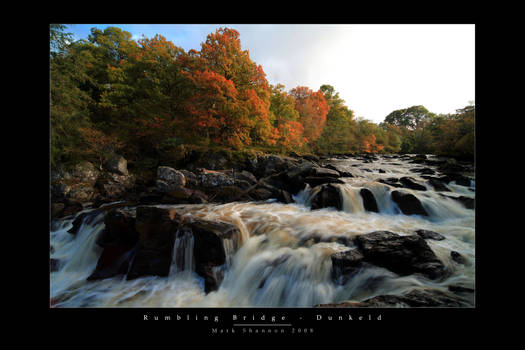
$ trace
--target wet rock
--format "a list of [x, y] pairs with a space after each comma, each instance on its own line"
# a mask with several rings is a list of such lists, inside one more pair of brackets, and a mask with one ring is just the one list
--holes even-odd
[[119, 155], [115, 154], [113, 154], [104, 164], [104, 168], [108, 171], [112, 173], [114, 173], [122, 175], [128, 175], [127, 162], [127, 160], [123, 157]]
[[363, 204], [366, 211], [379, 212], [378, 208], [377, 203], [373, 194], [370, 190], [366, 188], [362, 188], [360, 191], [360, 194], [363, 200]]
[[340, 177], [354, 177], [354, 175], [352, 173], [342, 170], [342, 168], [332, 164], [329, 164], [325, 166], [325, 168], [330, 169], [337, 171], [340, 175]]
[[[258, 201], [262, 201], [270, 199], [275, 197], [273, 191], [271, 191], [267, 188], [266, 188], [259, 187], [254, 189], [249, 192], [249, 196], [254, 200]], [[277, 189], [274, 191], [278, 191]]]
[[419, 215], [428, 216], [428, 214], [423, 207], [421, 203], [414, 195], [396, 190], [391, 193], [392, 199], [398, 205], [402, 212], [406, 215]]
[[239, 229], [234, 225], [226, 223], [201, 220], [197, 220], [183, 225], [190, 229], [194, 239], [194, 245], [193, 256], [195, 263], [195, 272], [199, 275], [205, 278], [205, 292], [208, 293], [218, 288], [220, 281], [217, 281], [213, 272], [213, 267], [217, 267], [226, 263], [226, 254], [224, 250], [224, 246], [223, 239], [229, 239], [235, 241], [240, 234]]
[[468, 260], [458, 252], [456, 251], [451, 251], [450, 255], [453, 261], [454, 261], [459, 264], [466, 265], [468, 264]]
[[420, 229], [416, 231], [415, 231], [418, 235], [424, 239], [440, 240], [444, 240], [445, 238], [444, 236], [436, 232], [428, 230]]
[[254, 173], [258, 178], [265, 177], [284, 171], [286, 171], [294, 167], [298, 164], [298, 161], [292, 158], [273, 155], [266, 155], [257, 158], [257, 167], [254, 172]]
[[191, 204], [199, 204], [208, 203], [208, 199], [209, 199], [207, 195], [201, 191], [197, 190], [194, 190], [191, 195], [188, 199], [188, 202]]
[[126, 274], [136, 251], [136, 247], [128, 247], [124, 245], [110, 245], [105, 247], [97, 262], [96, 268], [86, 280], [96, 280], [108, 278], [120, 275]]
[[65, 207], [65, 204], [63, 203], [51, 203], [51, 218], [57, 218], [61, 216], [63, 211]]
[[399, 181], [403, 184], [405, 188], [407, 188], [415, 190], [425, 191], [427, 190], [425, 186], [422, 185], [415, 182], [414, 179], [413, 179], [409, 177], [401, 177]]
[[139, 206], [136, 210], [136, 217], [135, 228], [139, 235], [138, 245], [136, 253], [126, 278], [130, 280], [146, 275], [168, 276], [171, 264], [172, 252], [175, 238], [175, 234], [182, 220], [175, 209], [162, 208], [143, 206]]
[[315, 187], [323, 184], [330, 183], [337, 183], [344, 184], [344, 181], [334, 177], [328, 177], [330, 176], [324, 177], [309, 176], [304, 179], [304, 182], [309, 184], [311, 187]]
[[425, 307], [468, 307], [472, 306], [467, 300], [452, 294], [438, 290], [432, 289], [413, 289], [415, 290], [398, 295], [381, 295], [359, 302], [348, 301], [337, 304], [322, 304], [317, 307], [339, 307], [362, 308], [366, 307], [377, 308], [389, 308], [398, 307], [402, 308]]
[[342, 199], [341, 194], [339, 188], [332, 184], [321, 185], [320, 191], [316, 194], [312, 200], [311, 209], [313, 210], [330, 207], [333, 207], [339, 210], [342, 210]]
[[428, 179], [428, 183], [432, 186], [433, 186], [435, 191], [450, 191], [450, 190], [442, 181], [437, 178], [433, 177], [431, 177]]
[[308, 172], [308, 176], [317, 177], [331, 177], [336, 178], [340, 177], [340, 173], [336, 170], [320, 167], [313, 167], [309, 173]]
[[339, 252], [331, 256], [332, 266], [331, 274], [334, 281], [338, 284], [343, 285], [349, 280], [351, 275], [352, 275], [361, 268], [364, 258], [363, 254], [357, 250], [353, 249], [347, 251]]
[[456, 293], [462, 293], [460, 294], [467, 293], [473, 293], [476, 291], [473, 289], [458, 285], [449, 285], [448, 288], [448, 290], [453, 292]]
[[415, 169], [410, 169], [410, 171], [426, 175], [431, 175], [435, 174], [435, 171], [429, 168], [413, 168]]
[[378, 266], [384, 267], [400, 275], [409, 275], [415, 273], [419, 273], [431, 279], [436, 279], [442, 277], [445, 272], [445, 266], [436, 256], [424, 239], [417, 235], [405, 236], [401, 236], [388, 231], [376, 231], [371, 233], [357, 236], [355, 242], [360, 250], [363, 254], [366, 261]]
[[284, 190], [280, 190], [277, 197], [277, 201], [283, 203], [287, 204], [294, 203], [294, 201], [290, 193]]
[[395, 178], [389, 178], [385, 179], [381, 179], [377, 180], [378, 182], [394, 187], [398, 188], [402, 188], [404, 187], [400, 182], [399, 184], [399, 179]]
[[50, 272], [53, 272], [58, 271], [59, 265], [60, 265], [60, 261], [58, 259], [50, 258]]
[[475, 209], [475, 199], [464, 196], [459, 196], [459, 197], [443, 195], [443, 196], [448, 198], [453, 199], [461, 203], [468, 209]]

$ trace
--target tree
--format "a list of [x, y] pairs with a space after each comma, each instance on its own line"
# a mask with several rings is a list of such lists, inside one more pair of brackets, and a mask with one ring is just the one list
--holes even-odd
[[299, 120], [304, 128], [304, 134], [308, 144], [313, 145], [316, 140], [320, 137], [324, 127], [329, 109], [327, 102], [321, 90], [315, 92], [307, 87], [299, 86], [290, 91], [290, 94], [295, 98], [295, 108], [299, 113]]
[[387, 116], [384, 121], [386, 123], [393, 124], [393, 125], [405, 127], [412, 130], [418, 127], [419, 123], [424, 119], [432, 114], [423, 106], [414, 106], [404, 109], [394, 111]]

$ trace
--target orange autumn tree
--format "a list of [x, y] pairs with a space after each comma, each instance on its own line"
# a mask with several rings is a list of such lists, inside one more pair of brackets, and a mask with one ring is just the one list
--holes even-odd
[[194, 95], [188, 100], [188, 112], [190, 116], [191, 128], [197, 135], [204, 135], [215, 143], [222, 144], [236, 148], [240, 148], [244, 144], [250, 144], [249, 132], [252, 124], [239, 102], [239, 94], [233, 82], [221, 75], [209, 70], [202, 71], [204, 72], [197, 71], [185, 74], [194, 85]]
[[[193, 52], [194, 67], [203, 66], [230, 81], [238, 92], [237, 103], [245, 118], [249, 118], [249, 136], [251, 141], [262, 144], [270, 142], [271, 129], [269, 109], [270, 103], [270, 88], [262, 67], [251, 60], [247, 50], [242, 50], [238, 31], [228, 28], [220, 28], [214, 33], [209, 34], [205, 42], [201, 44], [201, 49], [199, 53]], [[243, 139], [245, 131], [239, 133], [239, 139]], [[245, 126], [245, 120], [241, 123]]]
[[363, 139], [363, 148], [364, 152], [369, 153], [376, 153], [381, 151], [384, 149], [384, 145], [378, 144], [376, 142], [376, 138], [375, 134], [370, 134], [372, 135], [366, 136]]
[[328, 104], [324, 97], [324, 94], [320, 91], [315, 92], [307, 87], [300, 86], [291, 90], [290, 93], [295, 99], [295, 108], [299, 113], [299, 120], [304, 128], [304, 136], [306, 139], [308, 144], [311, 145], [321, 136], [329, 109]]

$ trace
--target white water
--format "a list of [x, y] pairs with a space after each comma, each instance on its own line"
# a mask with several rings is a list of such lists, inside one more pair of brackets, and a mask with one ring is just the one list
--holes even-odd
[[[382, 294], [398, 294], [416, 287], [423, 286], [446, 290], [449, 285], [461, 285], [473, 289], [475, 284], [475, 211], [467, 209], [459, 202], [442, 196], [427, 185], [427, 191], [400, 190], [412, 193], [421, 201], [430, 216], [404, 215], [390, 198], [392, 187], [374, 181], [380, 178], [410, 176], [416, 180], [423, 180], [409, 170], [419, 166], [399, 160], [380, 157], [379, 161], [364, 164], [355, 160], [341, 161], [336, 164], [356, 174], [355, 178], [344, 178], [346, 184], [338, 184], [343, 194], [343, 211], [327, 208], [311, 211], [309, 206], [315, 190], [308, 188], [294, 196], [296, 204], [266, 203], [230, 203], [222, 205], [175, 205], [179, 213], [186, 216], [231, 223], [237, 226], [241, 233], [237, 240], [223, 240], [227, 263], [212, 270], [223, 281], [217, 291], [205, 294], [203, 279], [196, 274], [192, 253], [194, 243], [192, 235], [185, 233], [178, 234], [174, 246], [172, 265], [168, 277], [143, 277], [127, 282], [124, 275], [97, 281], [85, 281], [95, 267], [102, 250], [94, 243], [104, 226], [103, 222], [96, 225], [83, 224], [75, 237], [66, 232], [72, 225], [72, 220], [62, 222], [60, 227], [51, 232], [52, 258], [60, 259], [59, 271], [51, 273], [50, 291], [54, 306], [59, 307], [309, 307], [319, 304], [353, 300], [358, 301]], [[427, 240], [428, 244], [451, 273], [444, 281], [435, 282], [418, 275], [400, 276], [383, 268], [373, 267], [362, 269], [343, 286], [333, 282], [331, 276], [331, 255], [338, 251], [354, 249], [350, 238], [378, 230], [387, 230], [403, 235], [413, 234], [417, 229], [425, 229], [441, 233], [446, 239], [441, 241]], [[380, 213], [365, 212], [359, 191], [365, 187], [374, 193]], [[474, 197], [474, 192], [465, 187], [453, 184], [447, 185], [451, 192], [440, 192], [447, 195]], [[457, 251], [470, 261], [467, 265], [456, 264], [450, 257], [450, 250]], [[359, 167], [371, 169], [373, 172], [361, 171]], [[384, 169], [386, 173], [377, 173], [378, 168]]]

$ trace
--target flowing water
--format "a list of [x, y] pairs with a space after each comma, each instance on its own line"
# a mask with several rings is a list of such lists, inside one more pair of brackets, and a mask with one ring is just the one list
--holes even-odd
[[[93, 272], [103, 248], [96, 246], [96, 241], [104, 226], [102, 214], [85, 220], [75, 237], [66, 231], [72, 227], [72, 218], [54, 223], [50, 235], [50, 242], [53, 248], [51, 258], [61, 260], [57, 271], [50, 274], [50, 295], [54, 307], [310, 307], [320, 304], [341, 302], [347, 300], [361, 301], [378, 295], [402, 293], [418, 287], [433, 288], [446, 291], [450, 284], [475, 289], [475, 210], [465, 208], [460, 202], [440, 195], [475, 197], [475, 180], [468, 187], [450, 183], [448, 192], [437, 192], [428, 184], [426, 192], [402, 188], [403, 192], [414, 193], [430, 216], [404, 215], [389, 195], [395, 188], [376, 181], [382, 178], [409, 176], [424, 183], [411, 169], [424, 167], [402, 159], [380, 156], [378, 161], [366, 164], [356, 159], [338, 160], [334, 159], [330, 162], [354, 174], [354, 178], [343, 178], [346, 184], [339, 184], [343, 198], [343, 211], [338, 211], [332, 208], [310, 211], [310, 202], [316, 190], [308, 187], [294, 196], [295, 204], [282, 204], [271, 200], [267, 202], [163, 206], [177, 208], [179, 213], [185, 216], [231, 223], [239, 227], [240, 235], [233, 240], [224, 240], [226, 264], [214, 268], [213, 273], [223, 277], [219, 289], [205, 294], [203, 279], [194, 272], [193, 249], [193, 238], [191, 234], [179, 234], [174, 245], [172, 266], [168, 277], [149, 276], [127, 281], [124, 275], [96, 281], [86, 281], [87, 277]], [[384, 268], [372, 266], [362, 269], [343, 285], [333, 281], [331, 255], [337, 252], [356, 248], [352, 242], [352, 237], [380, 230], [386, 230], [402, 235], [411, 235], [420, 228], [442, 233], [446, 240], [425, 240], [450, 273], [444, 281], [433, 281], [419, 275], [400, 276]], [[366, 187], [373, 193], [378, 205], [379, 213], [365, 211], [359, 190]], [[470, 262], [464, 265], [453, 262], [450, 251], [457, 251]]]

